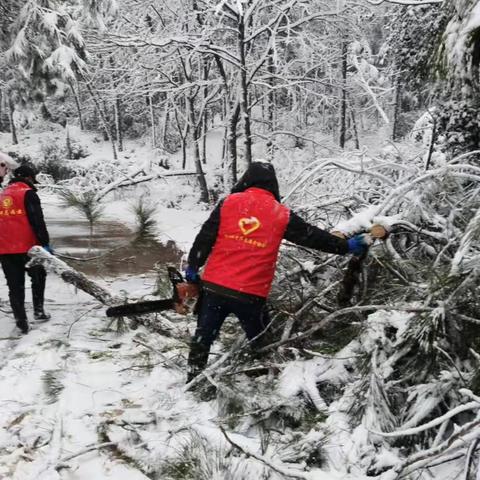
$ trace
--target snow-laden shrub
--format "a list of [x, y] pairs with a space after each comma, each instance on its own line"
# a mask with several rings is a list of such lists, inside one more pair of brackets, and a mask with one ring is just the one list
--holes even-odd
[[67, 163], [65, 153], [58, 145], [52, 144], [48, 144], [41, 147], [43, 158], [37, 165], [39, 170], [43, 173], [50, 176], [55, 182], [72, 178], [75, 174], [74, 170], [69, 167]]
[[[364, 156], [316, 160], [292, 180], [287, 201], [304, 206], [304, 213], [319, 224], [349, 235], [367, 230], [377, 222], [390, 229], [390, 238], [373, 246], [363, 266], [350, 306], [342, 311], [336, 301], [335, 292], [341, 287], [342, 273], [338, 269], [345, 261], [336, 256], [330, 259], [289, 247], [284, 251], [274, 301], [286, 318], [277, 328], [279, 337], [313, 356], [309, 367], [287, 378], [296, 380], [298, 387], [289, 387], [291, 394], [312, 398], [317, 409], [327, 413], [325, 431], [335, 432], [330, 443], [345, 444], [329, 456], [330, 468], [350, 468], [358, 474], [384, 475], [413, 471], [450, 455], [465, 456], [462, 444], [453, 442], [460, 427], [467, 442], [472, 431], [474, 416], [449, 414], [466, 403], [464, 388], [478, 389], [477, 363], [480, 329], [480, 304], [477, 291], [480, 272], [480, 197], [480, 173], [475, 154], [459, 156], [448, 161], [441, 155], [433, 156], [429, 170], [425, 170], [422, 150], [418, 153], [403, 148], [375, 158]], [[349, 440], [343, 439], [341, 429], [349, 432]], [[391, 440], [382, 433], [396, 431]], [[342, 329], [354, 327], [349, 337]], [[349, 375], [339, 375], [341, 364]], [[342, 454], [347, 458], [338, 463], [335, 459]], [[331, 389], [332, 375], [338, 385]], [[436, 444], [439, 456], [432, 455]], [[414, 452], [425, 451], [424, 457]], [[306, 208], [307, 200], [314, 204]]]
[[448, 101], [436, 112], [439, 140], [441, 146], [452, 156], [478, 149], [480, 148], [480, 115], [478, 107], [471, 102], [463, 101]]
[[143, 196], [138, 199], [136, 203], [132, 204], [131, 209], [135, 216], [136, 226], [135, 233], [137, 240], [145, 240], [152, 239], [155, 233], [156, 221], [153, 219], [156, 212], [156, 207], [149, 202], [145, 196]]

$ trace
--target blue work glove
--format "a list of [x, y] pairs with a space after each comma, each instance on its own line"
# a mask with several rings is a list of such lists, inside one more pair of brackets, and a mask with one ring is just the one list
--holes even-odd
[[194, 268], [190, 266], [188, 266], [185, 271], [185, 278], [187, 282], [194, 283], [199, 283], [200, 279], [200, 277], [198, 271]]
[[360, 256], [365, 253], [373, 242], [372, 237], [368, 234], [359, 234], [347, 240], [349, 251], [355, 255]]
[[45, 250], [52, 255], [54, 255], [54, 252], [52, 248], [48, 245], [44, 245], [43, 248]]

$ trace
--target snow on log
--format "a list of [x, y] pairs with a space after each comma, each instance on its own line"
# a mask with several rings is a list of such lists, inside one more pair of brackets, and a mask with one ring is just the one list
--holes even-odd
[[371, 431], [375, 434], [384, 437], [395, 437], [411, 435], [415, 435], [440, 425], [445, 421], [450, 419], [454, 417], [460, 413], [470, 410], [480, 409], [480, 403], [477, 401], [473, 401], [466, 404], [457, 407], [448, 412], [444, 415], [433, 420], [425, 424], [415, 427], [407, 429], [400, 431], [391, 432], [387, 432]]
[[56, 274], [61, 277], [63, 281], [72, 285], [90, 295], [103, 304], [109, 306], [123, 303], [123, 299], [114, 294], [90, 279], [82, 273], [77, 271], [61, 260], [47, 252], [46, 250], [38, 246], [34, 246], [29, 250], [28, 254], [32, 259], [28, 265], [42, 265], [48, 271]]

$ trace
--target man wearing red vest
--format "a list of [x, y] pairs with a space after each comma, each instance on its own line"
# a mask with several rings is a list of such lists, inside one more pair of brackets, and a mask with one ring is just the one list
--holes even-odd
[[[6, 188], [0, 192], [0, 261], [8, 285], [10, 302], [17, 326], [24, 333], [28, 333], [29, 327], [24, 305], [25, 295], [25, 277], [26, 265], [29, 260], [27, 253], [32, 246], [39, 245], [51, 252], [49, 245], [49, 235], [46, 227], [40, 202], [34, 186], [36, 171], [26, 164], [17, 168], [14, 172], [14, 177]], [[44, 295], [46, 279], [46, 272], [42, 266], [35, 266], [27, 269], [32, 283], [32, 294], [35, 320], [47, 320], [51, 317], [44, 310]]]
[[269, 322], [265, 304], [274, 276], [279, 249], [282, 239], [307, 247], [334, 254], [363, 253], [373, 241], [369, 235], [364, 234], [345, 240], [307, 223], [280, 202], [279, 188], [273, 165], [262, 162], [253, 162], [233, 190], [231, 194], [218, 204], [199, 232], [189, 253], [186, 275], [187, 281], [199, 281], [198, 270], [206, 263], [202, 276], [202, 297], [198, 314], [197, 327], [190, 346], [188, 381], [192, 380], [206, 365], [211, 345], [217, 336], [226, 317], [230, 314], [237, 316], [253, 348], [261, 343], [261, 336]]

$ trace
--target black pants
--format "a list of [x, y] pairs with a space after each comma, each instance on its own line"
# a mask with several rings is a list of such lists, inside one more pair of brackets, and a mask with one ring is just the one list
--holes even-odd
[[251, 343], [251, 348], [255, 350], [264, 344], [265, 337], [262, 333], [270, 322], [265, 303], [252, 303], [216, 294], [212, 292], [203, 291], [197, 322], [197, 327], [191, 342], [190, 351], [188, 362], [189, 368], [188, 381], [200, 373], [206, 366], [211, 345], [217, 337], [223, 323], [228, 315], [233, 314], [238, 318], [242, 327]]
[[33, 305], [36, 312], [43, 310], [46, 279], [46, 270], [40, 265], [26, 269], [26, 264], [30, 259], [27, 254], [11, 254], [9, 255], [0, 255], [0, 261], [7, 283], [9, 290], [9, 297], [12, 310], [16, 320], [26, 320], [27, 316], [25, 310], [25, 272], [27, 271], [31, 279]]

